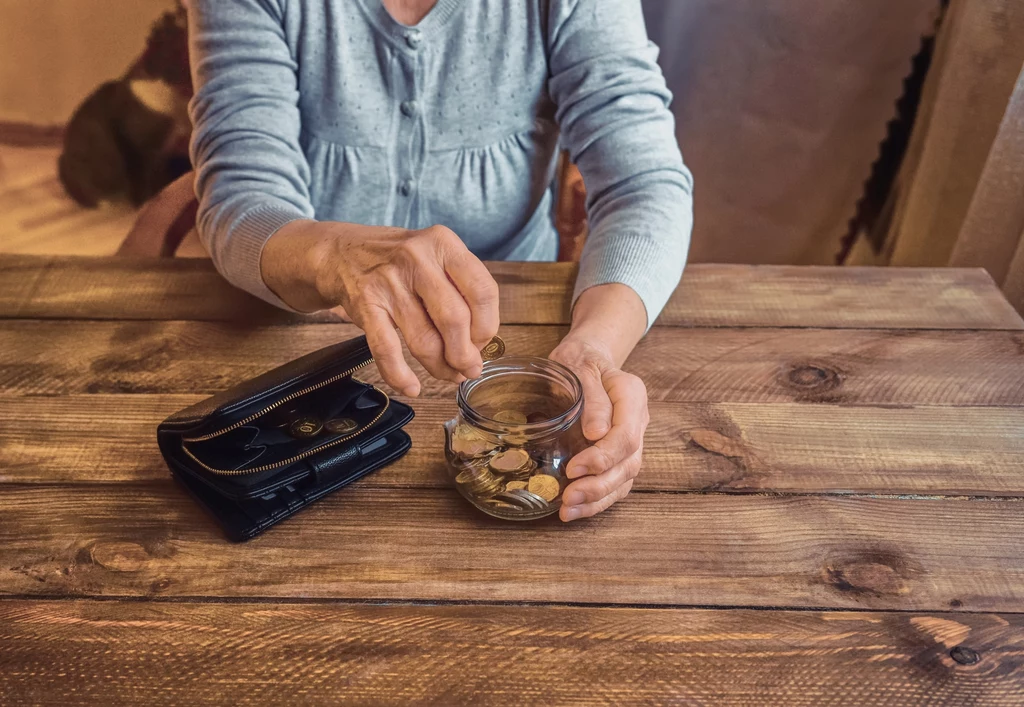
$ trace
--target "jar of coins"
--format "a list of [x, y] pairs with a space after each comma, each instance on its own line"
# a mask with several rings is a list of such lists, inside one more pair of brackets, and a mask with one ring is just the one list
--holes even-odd
[[486, 513], [503, 519], [532, 520], [558, 512], [562, 492], [568, 481], [564, 472], [570, 458], [587, 446], [580, 424], [583, 403], [582, 388], [575, 374], [560, 364], [543, 358], [511, 356], [485, 362], [481, 376], [460, 384], [457, 397], [459, 411], [457, 417], [445, 423], [447, 463], [457, 490], [475, 506]]

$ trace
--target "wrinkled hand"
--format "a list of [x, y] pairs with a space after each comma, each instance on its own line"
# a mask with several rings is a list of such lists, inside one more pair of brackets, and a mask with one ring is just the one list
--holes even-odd
[[640, 469], [644, 435], [649, 421], [646, 386], [638, 377], [620, 370], [613, 362], [612, 356], [595, 345], [573, 338], [571, 334], [549, 355], [551, 359], [569, 367], [581, 380], [584, 396], [582, 423], [584, 435], [594, 444], [572, 458], [567, 466], [566, 475], [573, 480], [563, 492], [560, 516], [563, 521], [592, 516], [604, 510], [628, 494]]
[[[356, 325], [363, 329], [382, 376], [389, 385], [407, 395], [419, 395], [420, 382], [405, 359], [397, 330], [402, 334], [412, 355], [436, 378], [457, 382], [480, 375], [483, 366], [480, 351], [499, 329], [498, 286], [482, 262], [471, 253], [455, 233], [441, 225], [419, 230], [323, 222], [300, 221], [287, 224], [266, 245], [261, 262], [264, 281], [287, 303], [302, 310], [341, 306]], [[294, 249], [306, 249], [303, 255]]]

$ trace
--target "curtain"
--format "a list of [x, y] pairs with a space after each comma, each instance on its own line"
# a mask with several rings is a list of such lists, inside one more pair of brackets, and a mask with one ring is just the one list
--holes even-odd
[[661, 50], [659, 60], [674, 96], [673, 108], [682, 152], [695, 177], [695, 221], [691, 258], [692, 262], [799, 263], [833, 264], [892, 118], [923, 36], [932, 34], [941, 2], [932, 0], [643, 0], [648, 33]]
[[1017, 0], [953, 0], [940, 33], [908, 149], [885, 210], [889, 216], [856, 243], [849, 264], [985, 267], [1017, 309], [1024, 312], [1024, 4]]

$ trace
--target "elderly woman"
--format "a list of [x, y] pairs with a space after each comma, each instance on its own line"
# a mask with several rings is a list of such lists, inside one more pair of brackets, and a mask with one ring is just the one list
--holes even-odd
[[567, 147], [587, 186], [589, 231], [575, 285], [571, 330], [549, 356], [576, 371], [584, 387], [583, 432], [594, 444], [571, 460], [560, 516], [565, 521], [596, 514], [627, 494], [638, 471], [648, 416], [645, 386], [620, 367], [676, 287], [685, 263], [691, 224], [691, 179], [677, 147], [667, 91], [644, 27], [639, 0], [190, 0], [190, 31], [196, 95], [191, 105], [199, 235], [221, 273], [232, 283], [281, 307], [305, 312], [340, 306], [364, 330], [385, 382], [408, 396], [417, 396], [421, 384], [403, 356], [399, 331], [412, 354], [434, 377], [457, 382], [481, 373], [480, 350], [499, 328], [498, 287], [480, 260], [550, 261], [556, 257], [557, 237], [552, 218], [552, 184], [558, 144]]

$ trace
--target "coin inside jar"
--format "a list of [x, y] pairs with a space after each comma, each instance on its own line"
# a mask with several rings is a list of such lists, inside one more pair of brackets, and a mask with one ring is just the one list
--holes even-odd
[[455, 429], [450, 442], [451, 450], [456, 454], [467, 457], [476, 457], [488, 454], [495, 450], [495, 444], [485, 439], [471, 428], [466, 425], [460, 425]]
[[537, 474], [530, 478], [527, 486], [527, 490], [541, 497], [545, 500], [549, 502], [553, 501], [558, 495], [560, 491], [560, 485], [558, 479], [545, 474]]
[[304, 416], [293, 421], [289, 426], [289, 432], [291, 436], [300, 439], [308, 439], [317, 436], [323, 428], [323, 425], [318, 418], [311, 416]]
[[[465, 381], [460, 385], [457, 397], [459, 411], [456, 417], [445, 422], [445, 456], [454, 486], [473, 506], [487, 514], [507, 520], [535, 520], [557, 511], [562, 490], [568, 482], [564, 475], [564, 464], [587, 444], [581, 430], [582, 387], [573, 373], [556, 362], [535, 357], [507, 355], [487, 363], [479, 377]], [[490, 350], [496, 355], [502, 347], [492, 346]]]
[[499, 454], [492, 458], [489, 463], [490, 468], [496, 472], [501, 473], [508, 473], [515, 472], [528, 467], [531, 463], [531, 459], [528, 453], [524, 449], [513, 448]]

